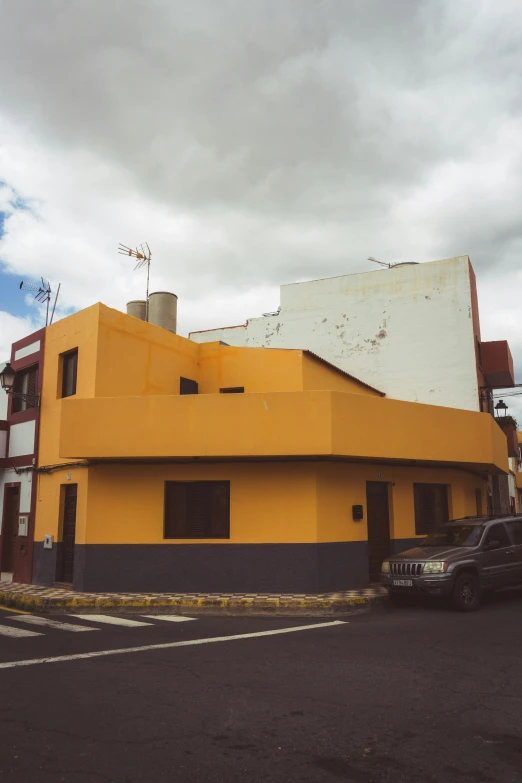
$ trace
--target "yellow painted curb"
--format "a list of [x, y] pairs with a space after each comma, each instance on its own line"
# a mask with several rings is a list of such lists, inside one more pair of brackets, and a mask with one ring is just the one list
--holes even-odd
[[123, 597], [106, 598], [86, 597], [80, 596], [71, 598], [39, 597], [4, 591], [0, 591], [0, 606], [21, 611], [40, 613], [99, 610], [134, 610], [153, 609], [181, 613], [252, 614], [300, 614], [307, 613], [328, 614], [345, 612], [371, 606], [382, 601], [383, 596], [354, 596], [346, 598], [298, 598], [300, 599], [237, 597], [226, 598], [216, 597], [186, 597], [164, 598], [159, 597], [129, 598]]

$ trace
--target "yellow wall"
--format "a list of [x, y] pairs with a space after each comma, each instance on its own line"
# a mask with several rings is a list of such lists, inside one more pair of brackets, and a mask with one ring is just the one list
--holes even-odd
[[[95, 393], [96, 397], [142, 396], [153, 395], [178, 395], [180, 388], [180, 376], [197, 380], [199, 372], [198, 361], [198, 346], [187, 339], [114, 310], [102, 306], [99, 330]], [[80, 391], [77, 396], [85, 396]]]
[[[475, 488], [482, 490], [483, 508], [486, 508], [486, 481], [475, 475], [464, 471], [439, 468], [418, 468], [384, 465], [367, 465], [344, 463], [322, 463], [318, 465], [317, 484], [318, 512], [318, 541], [367, 540], [366, 481], [384, 481], [390, 485], [390, 533], [392, 538], [398, 539], [415, 537], [415, 525], [413, 483], [432, 483], [449, 485], [448, 497], [450, 518], [455, 518], [477, 514]], [[364, 519], [355, 522], [352, 517], [352, 505], [364, 505]]]
[[[163, 540], [164, 508], [164, 481], [169, 480], [231, 480], [231, 539], [197, 539], [194, 543], [255, 543], [299, 541], [312, 542], [316, 540], [316, 472], [313, 463], [260, 463], [253, 466], [249, 464], [221, 463], [209, 465], [109, 465], [71, 469], [71, 483], [78, 483], [78, 502], [76, 543], [159, 543], [176, 545], [176, 540]], [[66, 474], [62, 472], [41, 477], [40, 509], [37, 515], [36, 539], [42, 541], [44, 534], [58, 536], [60, 484], [66, 483]], [[89, 522], [86, 529], [84, 522], [86, 514]], [[181, 543], [192, 543], [184, 539]]]
[[77, 399], [63, 400], [60, 455], [70, 458], [123, 458], [253, 456], [304, 456], [335, 455], [377, 460], [408, 460], [449, 463], [478, 470], [501, 472], [508, 469], [505, 436], [489, 414], [480, 413], [360, 395], [322, 391], [234, 395], [207, 395]]
[[302, 388], [305, 390], [328, 390], [367, 395], [373, 397], [382, 397], [383, 395], [378, 391], [362, 384], [359, 380], [353, 379], [322, 362], [309, 354], [303, 353], [303, 383]]
[[39, 466], [59, 463], [59, 440], [62, 404], [61, 393], [60, 354], [78, 348], [77, 396], [93, 397], [95, 389], [99, 317], [101, 305], [95, 305], [70, 317], [57, 322], [46, 329], [42, 392], [40, 410]]
[[[75, 542], [91, 544], [160, 544], [175, 545], [179, 543], [305, 543], [367, 540], [366, 503], [366, 481], [381, 480], [391, 485], [390, 524], [392, 538], [411, 538], [415, 536], [413, 482], [449, 484], [450, 516], [458, 517], [476, 514], [475, 488], [481, 488], [485, 504], [485, 482], [473, 474], [457, 470], [397, 467], [343, 463], [290, 462], [265, 463], [225, 463], [201, 465], [110, 465], [70, 469], [71, 483], [78, 483], [77, 532]], [[163, 540], [164, 484], [166, 480], [229, 480], [231, 484], [231, 539]], [[60, 485], [68, 483], [65, 471], [40, 478], [36, 539], [41, 541], [46, 534], [59, 538], [59, 509]], [[352, 520], [352, 506], [356, 503], [364, 506], [364, 519], [358, 523]]]
[[199, 349], [200, 374], [199, 379], [199, 392], [205, 394], [217, 394], [221, 388], [244, 387], [245, 393], [279, 391], [299, 391], [303, 389], [302, 372], [302, 352], [287, 350], [223, 346], [218, 343], [195, 344]]

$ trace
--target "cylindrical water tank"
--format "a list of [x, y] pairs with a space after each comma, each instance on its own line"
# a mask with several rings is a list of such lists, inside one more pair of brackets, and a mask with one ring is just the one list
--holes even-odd
[[148, 319], [149, 323], [159, 326], [176, 334], [177, 320], [177, 296], [169, 292], [155, 292], [149, 295], [149, 308]]
[[141, 320], [146, 320], [146, 300], [134, 300], [127, 303], [127, 315], [137, 318]]

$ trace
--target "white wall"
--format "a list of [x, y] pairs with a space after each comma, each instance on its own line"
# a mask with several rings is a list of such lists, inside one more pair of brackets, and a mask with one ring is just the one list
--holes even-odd
[[3, 518], [4, 487], [6, 483], [17, 482], [21, 482], [20, 507], [20, 513], [30, 513], [31, 505], [31, 499], [32, 481], [36, 479], [31, 472], [17, 474], [14, 469], [9, 468], [4, 470], [0, 470], [0, 535], [2, 526]]
[[231, 345], [308, 349], [394, 398], [472, 410], [479, 408], [471, 302], [471, 288], [468, 256], [282, 286], [280, 311], [277, 315], [252, 319], [244, 326], [190, 333], [190, 338], [198, 342], [222, 341]]
[[9, 437], [9, 457], [22, 456], [35, 453], [35, 420], [25, 422], [11, 425]]

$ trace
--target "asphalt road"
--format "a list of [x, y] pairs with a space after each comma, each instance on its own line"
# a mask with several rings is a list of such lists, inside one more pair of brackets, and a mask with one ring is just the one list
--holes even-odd
[[[345, 624], [325, 625], [330, 619], [201, 618], [180, 623], [129, 615], [119, 617], [149, 624], [137, 627], [115, 626], [89, 618], [52, 617], [55, 622], [96, 629], [89, 633], [29, 624], [25, 616], [0, 611], [0, 629], [18, 628], [40, 636], [0, 636], [0, 782], [5, 783], [109, 783], [178, 783], [186, 781], [266, 782], [273, 781], [351, 781], [355, 783], [505, 782], [522, 780], [522, 593], [493, 598], [480, 612], [466, 616], [435, 607], [425, 606], [347, 617]], [[311, 629], [257, 637], [257, 633], [319, 624]], [[246, 635], [251, 637], [182, 645], [176, 643]], [[97, 657], [76, 657], [92, 652], [110, 653]], [[64, 655], [62, 662], [35, 662]], [[115, 649], [150, 648], [113, 654]]]

